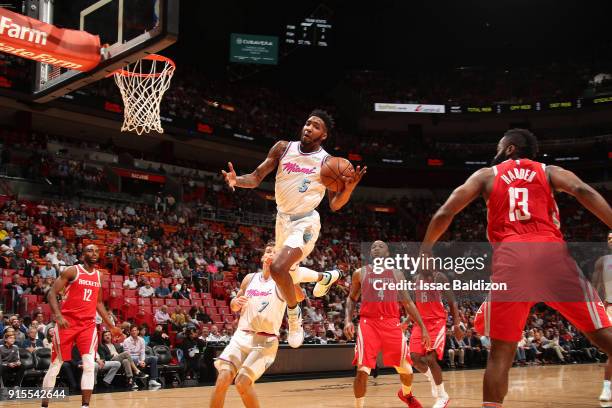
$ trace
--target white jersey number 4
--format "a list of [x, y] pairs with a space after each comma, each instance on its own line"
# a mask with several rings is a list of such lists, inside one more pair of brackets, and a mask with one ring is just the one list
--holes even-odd
[[518, 188], [510, 187], [508, 192], [509, 194], [509, 217], [510, 221], [520, 221], [527, 220], [531, 218], [528, 207], [528, 192], [527, 188]]

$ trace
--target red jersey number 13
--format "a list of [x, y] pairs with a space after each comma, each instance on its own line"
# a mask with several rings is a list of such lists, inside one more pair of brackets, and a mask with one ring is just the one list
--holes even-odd
[[508, 191], [509, 195], [509, 217], [510, 221], [521, 221], [530, 219], [531, 215], [528, 208], [528, 188], [518, 188], [510, 187]]

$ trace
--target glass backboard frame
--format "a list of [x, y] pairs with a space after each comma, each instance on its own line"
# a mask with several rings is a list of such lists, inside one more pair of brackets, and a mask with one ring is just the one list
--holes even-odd
[[[178, 40], [179, 28], [179, 0], [159, 0], [159, 24], [155, 27], [126, 42], [122, 42], [122, 12], [119, 11], [118, 31], [117, 36], [119, 41], [102, 50], [100, 64], [88, 72], [83, 72], [72, 70], [65, 72], [54, 78], [49, 79], [50, 68], [47, 64], [35, 62], [35, 75], [33, 75], [32, 100], [41, 103], [45, 103], [99, 80], [109, 76], [116, 70], [124, 67], [150, 54], [154, 54], [168, 47]], [[28, 16], [44, 21], [52, 16], [53, 0], [28, 0]], [[84, 17], [113, 0], [100, 0], [93, 5], [81, 11], [80, 20], [80, 28], [84, 28]], [[125, 0], [119, 0], [119, 9], [122, 10], [122, 5]]]

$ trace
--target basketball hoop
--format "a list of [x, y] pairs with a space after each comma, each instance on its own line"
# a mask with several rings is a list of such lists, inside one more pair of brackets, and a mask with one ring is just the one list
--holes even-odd
[[160, 105], [163, 95], [168, 89], [175, 70], [175, 64], [171, 59], [155, 54], [151, 54], [129, 66], [114, 72], [115, 81], [120, 90], [124, 105], [124, 120], [121, 131], [134, 131], [139, 134], [148, 133], [152, 130], [163, 133], [160, 117]]

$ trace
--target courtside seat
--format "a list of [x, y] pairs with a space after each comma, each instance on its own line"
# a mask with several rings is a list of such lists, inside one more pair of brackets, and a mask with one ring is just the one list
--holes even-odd
[[165, 385], [167, 378], [171, 376], [175, 380], [180, 384], [182, 381], [182, 374], [183, 370], [181, 366], [172, 362], [173, 358], [170, 348], [164, 345], [158, 345], [153, 348], [153, 352], [156, 357], [157, 355], [158, 363], [158, 367], [161, 379], [164, 385]]
[[35, 359], [33, 354], [29, 351], [25, 349], [19, 348], [19, 355], [21, 363], [25, 370], [24, 376], [21, 384], [17, 384], [20, 388], [23, 382], [24, 381], [29, 380], [33, 378], [37, 378], [35, 366]]

